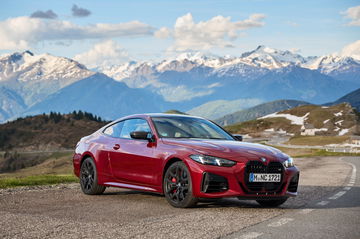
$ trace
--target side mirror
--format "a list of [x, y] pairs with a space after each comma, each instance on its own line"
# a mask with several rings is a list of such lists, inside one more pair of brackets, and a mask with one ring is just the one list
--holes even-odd
[[134, 131], [130, 133], [131, 138], [136, 139], [148, 140], [150, 142], [154, 142], [154, 138], [152, 133], [151, 132], [141, 131]]
[[242, 135], [236, 134], [231, 135], [233, 136], [236, 141], [243, 141], [243, 139]]

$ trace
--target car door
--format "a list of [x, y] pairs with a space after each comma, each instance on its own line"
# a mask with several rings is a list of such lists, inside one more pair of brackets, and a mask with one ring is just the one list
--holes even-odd
[[110, 163], [110, 155], [117, 146], [123, 122], [117, 122], [105, 128], [102, 133], [103, 133], [99, 138], [98, 143], [100, 146], [97, 151], [98, 153], [97, 158], [98, 156], [98, 167], [102, 169], [99, 173], [100, 175], [100, 173], [107, 177], [107, 181], [111, 180], [113, 176]]
[[145, 119], [136, 118], [132, 119], [129, 119], [122, 122], [122, 128], [119, 137], [113, 141], [112, 149], [109, 155], [112, 171], [115, 178], [123, 182], [150, 185], [155, 185], [156, 175], [159, 173], [156, 166], [160, 164], [159, 160], [154, 156], [156, 144], [147, 140], [131, 139], [130, 133], [134, 131], [142, 131], [151, 132], [148, 122]]

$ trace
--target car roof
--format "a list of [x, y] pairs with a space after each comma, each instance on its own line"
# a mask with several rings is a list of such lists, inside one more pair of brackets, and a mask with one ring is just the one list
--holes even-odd
[[159, 113], [146, 113], [142, 114], [136, 114], [130, 115], [116, 119], [115, 121], [118, 121], [133, 118], [140, 118], [163, 117], [178, 117], [191, 118], [195, 118], [204, 119], [204, 118], [196, 116], [191, 115], [177, 114]]

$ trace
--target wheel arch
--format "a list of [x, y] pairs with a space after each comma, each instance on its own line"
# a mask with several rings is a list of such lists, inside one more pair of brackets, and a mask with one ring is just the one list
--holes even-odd
[[84, 152], [81, 158], [80, 165], [80, 169], [82, 164], [86, 158], [93, 158], [95, 164], [96, 166], [96, 161], [93, 155], [89, 152], [85, 152], [85, 154]]
[[176, 162], [180, 161], [185, 162], [178, 157], [173, 157], [169, 159], [166, 163], [163, 169], [162, 174], [162, 179], [161, 186], [163, 183], [164, 177], [167, 170], [170, 166], [171, 165]]

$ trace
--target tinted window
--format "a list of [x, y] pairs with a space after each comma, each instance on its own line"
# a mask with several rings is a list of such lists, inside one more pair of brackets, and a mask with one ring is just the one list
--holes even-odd
[[131, 138], [130, 133], [134, 131], [140, 131], [151, 132], [151, 130], [146, 120], [142, 119], [130, 119], [124, 121], [122, 129], [120, 135], [121, 138]]
[[219, 139], [234, 140], [229, 134], [215, 124], [209, 121], [202, 119], [198, 118], [182, 117], [153, 117], [152, 119], [154, 123], [160, 137], [169, 138], [190, 138], [213, 139]]
[[125, 121], [121, 121], [121, 122], [116, 123], [106, 128], [103, 132], [103, 133], [108, 135], [112, 137], [118, 137], [116, 138], [120, 137], [121, 130], [123, 126], [124, 122]]

